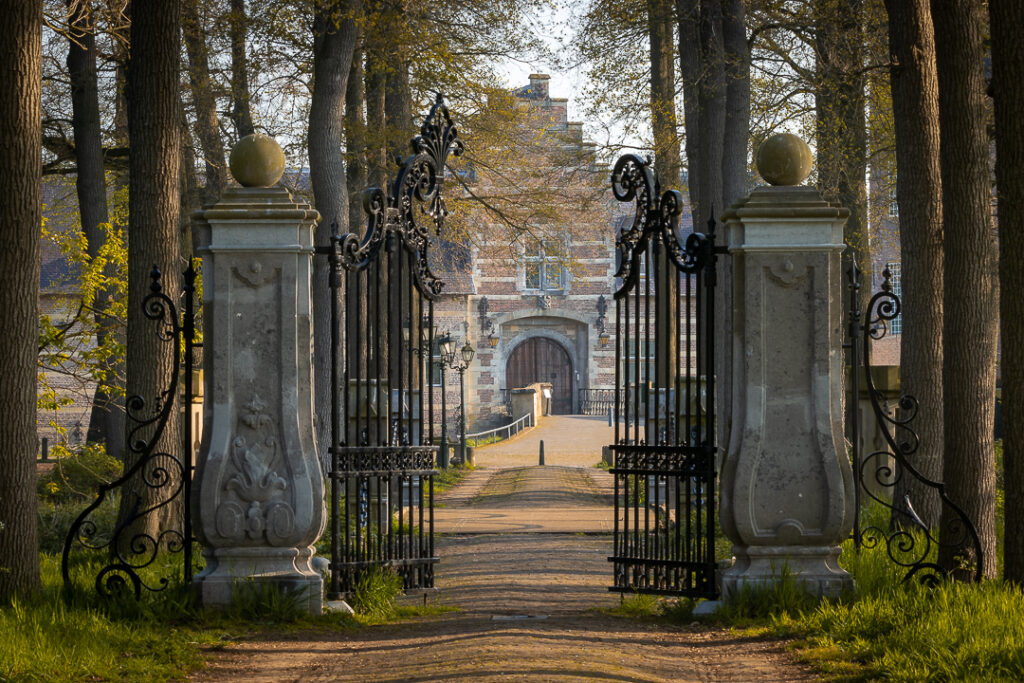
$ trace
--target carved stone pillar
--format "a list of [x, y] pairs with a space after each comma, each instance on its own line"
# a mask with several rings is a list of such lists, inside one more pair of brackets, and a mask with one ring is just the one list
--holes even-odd
[[194, 580], [203, 605], [228, 605], [234, 591], [248, 582], [269, 582], [289, 591], [301, 591], [303, 602], [312, 614], [322, 610], [323, 579], [312, 567], [313, 545], [325, 528], [324, 484], [314, 441], [311, 364], [312, 327], [310, 289], [313, 229], [319, 214], [276, 184], [283, 170], [284, 158], [279, 145], [263, 135], [244, 138], [231, 154], [231, 171], [245, 187], [228, 189], [219, 203], [197, 214], [194, 225], [197, 250], [203, 257], [204, 349], [207, 406], [192, 503], [197, 535], [204, 548], [206, 567]]
[[[841, 257], [844, 225], [849, 210], [828, 205], [812, 187], [760, 187], [724, 214], [729, 252], [733, 261], [733, 337], [732, 429], [721, 471], [720, 515], [723, 530], [734, 543], [735, 564], [722, 574], [722, 591], [726, 599], [745, 584], [770, 584], [787, 572], [814, 595], [835, 595], [851, 584], [851, 577], [838, 566], [839, 543], [849, 535], [853, 519], [853, 476], [845, 446], [842, 405], [842, 354]], [[758, 166], [767, 180], [793, 185], [803, 181], [810, 169], [810, 154], [803, 141], [787, 139], [776, 145], [774, 157], [759, 152]]]

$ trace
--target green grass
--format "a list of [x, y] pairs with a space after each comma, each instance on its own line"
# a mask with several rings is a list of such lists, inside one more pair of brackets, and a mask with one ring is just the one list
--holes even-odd
[[447, 491], [456, 485], [472, 471], [476, 468], [471, 465], [458, 464], [448, 468], [439, 470], [438, 474], [434, 476], [434, 486], [433, 488], [435, 496]]
[[[41, 554], [43, 589], [38, 595], [0, 606], [0, 680], [31, 681], [75, 681], [86, 680], [161, 681], [177, 679], [202, 665], [202, 647], [223, 644], [224, 629], [196, 619], [197, 613], [185, 591], [178, 586], [137, 603], [131, 596], [102, 601], [93, 590], [69, 604], [61, 596], [59, 557]], [[84, 581], [90, 566], [79, 565], [74, 570], [76, 579]]]

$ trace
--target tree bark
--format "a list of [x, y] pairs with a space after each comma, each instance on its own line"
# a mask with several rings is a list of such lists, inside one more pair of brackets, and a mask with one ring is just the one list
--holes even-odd
[[199, 139], [204, 159], [205, 173], [201, 204], [207, 205], [215, 203], [227, 188], [227, 178], [224, 147], [220, 134], [215, 98], [212, 90], [206, 36], [202, 26], [198, 10], [198, 0], [188, 0], [182, 4], [183, 33], [188, 57], [188, 74], [196, 116], [196, 134]]
[[[342, 234], [346, 232], [345, 225], [349, 210], [346, 188], [345, 166], [341, 143], [344, 138], [344, 108], [347, 84], [357, 36], [356, 13], [361, 9], [361, 0], [318, 0], [315, 5], [313, 47], [313, 89], [309, 119], [308, 145], [311, 181], [315, 205], [321, 216], [315, 235], [315, 244], [328, 244], [334, 223]], [[322, 460], [327, 462], [330, 439], [331, 409], [330, 360], [331, 354], [331, 319], [328, 268], [315, 268], [313, 277], [314, 357], [314, 406], [317, 428], [317, 439]]]
[[[67, 60], [72, 95], [72, 127], [74, 136], [76, 164], [76, 186], [82, 230], [86, 238], [88, 255], [95, 260], [105, 239], [101, 225], [109, 223], [107, 194], [98, 99], [95, 35], [91, 0], [67, 0], [70, 36]], [[104, 444], [108, 453], [121, 458], [124, 445], [123, 367], [111, 361], [104, 368], [107, 381], [99, 382], [94, 393], [86, 440]], [[118, 334], [112, 318], [103, 313], [104, 305], [113, 292], [99, 291], [91, 304], [95, 311], [97, 345], [102, 346], [109, 336]], [[104, 273], [109, 277], [114, 276], [114, 266], [110, 264]]]
[[367, 177], [369, 187], [383, 188], [386, 181], [386, 170], [387, 166], [384, 139], [385, 139], [385, 76], [386, 68], [380, 46], [368, 34], [367, 39], [365, 82], [364, 92], [366, 103], [366, 137]]
[[1024, 583], [1024, 525], [1024, 299], [1018, 294], [1024, 291], [1024, 272], [1019, 265], [1024, 262], [1024, 119], [1019, 115], [1024, 109], [1024, 46], [1017, 35], [1019, 27], [1024, 24], [1024, 6], [1015, 0], [989, 0], [992, 47], [992, 60], [996, 134], [996, 170], [998, 197], [1000, 291], [1019, 295], [1004, 296], [1000, 299], [1002, 388], [1003, 459], [1005, 499], [1004, 550], [1004, 578], [1019, 585]]
[[654, 140], [654, 166], [663, 190], [680, 189], [681, 175], [680, 147], [677, 132], [675, 104], [675, 82], [672, 20], [673, 10], [671, 0], [648, 0], [647, 5], [650, 48], [650, 93], [651, 123]]
[[238, 139], [254, 133], [250, 102], [250, 91], [248, 79], [248, 65], [246, 51], [246, 45], [248, 18], [244, 0], [231, 0], [230, 29], [232, 64], [232, 104], [231, 117]]
[[[163, 292], [176, 302], [179, 294], [181, 261], [179, 235], [180, 199], [179, 49], [180, 5], [162, 0], [133, 0], [130, 48], [126, 85], [127, 121], [131, 152], [129, 163], [129, 251], [128, 324], [126, 357], [129, 412], [139, 417], [152, 417], [159, 401], [159, 394], [168, 387], [178, 343], [167, 343], [158, 336], [161, 327], [143, 314], [142, 301], [150, 293], [150, 273], [154, 266], [161, 271]], [[179, 529], [183, 502], [180, 497], [132, 524], [123, 540], [141, 532], [156, 540], [162, 530]], [[127, 523], [136, 501], [147, 507], [163, 503], [171, 486], [154, 489], [137, 476], [121, 494], [120, 523]], [[179, 411], [174, 409], [154, 450], [180, 456]], [[131, 410], [131, 396], [141, 397], [146, 403], [141, 410]], [[128, 451], [125, 466], [132, 467], [139, 455]], [[167, 467], [172, 477], [179, 473], [158, 458], [153, 465]], [[152, 440], [152, 432], [138, 436]], [[140, 474], [152, 474], [150, 466]]]
[[[985, 577], [996, 576], [995, 487], [993, 428], [998, 301], [997, 264], [991, 224], [991, 203], [986, 127], [983, 36], [984, 26], [983, 6], [973, 0], [931, 0], [939, 90], [940, 151], [945, 253], [943, 364], [945, 452], [943, 478], [948, 493], [974, 523], [981, 539]], [[940, 564], [954, 571], [959, 565], [959, 557], [973, 554], [944, 508], [940, 534]]]
[[866, 155], [867, 146], [864, 86], [864, 62], [863, 0], [816, 0], [815, 9], [816, 34], [815, 39], [817, 83], [815, 91], [818, 187], [826, 200], [837, 202], [851, 211], [844, 228], [844, 241], [852, 248], [856, 262], [867, 282], [871, 282], [871, 266], [866, 217]]
[[0, 12], [0, 70], [0, 154], [5, 172], [0, 174], [0, 223], [5, 229], [4, 249], [0, 250], [0, 313], [3, 329], [0, 339], [0, 375], [5, 379], [0, 399], [0, 514], [0, 603], [39, 590], [40, 582], [35, 489], [36, 433], [36, 380], [38, 339], [42, 153], [41, 102], [42, 64], [42, 3], [4, 2]]
[[[935, 60], [935, 43], [928, 0], [886, 0], [891, 58], [890, 77], [895, 135], [896, 177], [902, 276], [901, 391], [920, 400], [913, 428], [919, 439], [919, 448], [910, 461], [921, 474], [935, 482], [942, 479], [943, 428], [942, 340], [943, 318], [943, 265], [942, 186], [939, 157], [940, 142], [938, 88]], [[941, 504], [936, 491], [905, 475], [894, 490], [894, 504], [901, 509], [906, 494], [920, 518], [931, 527], [939, 523]], [[898, 514], [893, 521], [903, 523]]]
[[679, 31], [680, 72], [683, 83], [689, 194], [695, 230], [703, 231], [713, 213], [719, 215], [723, 212], [722, 184], [723, 138], [725, 126], [726, 89], [722, 27], [722, 10], [720, 0], [677, 0], [677, 16]]
[[348, 228], [351, 232], [358, 232], [365, 221], [365, 213], [362, 207], [362, 200], [366, 187], [367, 178], [365, 161], [366, 143], [366, 125], [363, 112], [364, 106], [364, 90], [362, 56], [358, 48], [353, 56], [347, 85], [344, 126], [345, 132], [345, 142], [346, 184], [349, 205]]
[[722, 28], [726, 94], [722, 165], [722, 211], [726, 210], [747, 193], [748, 181], [748, 154], [750, 107], [750, 52], [746, 35], [745, 0], [724, 0], [722, 8]]

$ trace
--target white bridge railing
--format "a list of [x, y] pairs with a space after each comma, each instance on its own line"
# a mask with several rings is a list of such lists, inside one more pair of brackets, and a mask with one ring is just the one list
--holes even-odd
[[517, 434], [524, 429], [534, 426], [533, 415], [528, 413], [510, 424], [492, 429], [476, 433], [466, 434], [466, 440], [473, 439], [477, 445], [481, 445], [481, 441], [487, 444], [496, 443], [498, 434], [505, 433], [505, 438], [508, 439]]

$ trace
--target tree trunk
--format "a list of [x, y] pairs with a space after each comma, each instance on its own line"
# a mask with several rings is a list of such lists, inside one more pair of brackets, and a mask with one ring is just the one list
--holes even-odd
[[231, 118], [239, 139], [255, 132], [252, 120], [250, 101], [250, 92], [247, 69], [246, 43], [248, 19], [244, 0], [231, 0], [230, 29], [232, 64], [232, 103]]
[[[991, 202], [986, 129], [983, 35], [983, 6], [971, 0], [932, 0], [939, 93], [940, 149], [945, 253], [943, 364], [945, 452], [943, 478], [948, 493], [974, 523], [981, 539], [985, 577], [996, 576], [995, 489], [993, 426], [998, 302], [997, 263], [991, 224]], [[940, 535], [940, 563], [949, 570], [959, 566], [959, 557], [972, 553], [944, 509]]]
[[1024, 291], [1024, 270], [1019, 266], [1024, 260], [1024, 119], [1019, 115], [1024, 109], [1024, 46], [1017, 35], [1019, 27], [1024, 24], [1024, 7], [1016, 0], [989, 0], [996, 135], [996, 170], [998, 195], [1000, 291], [1018, 295], [1001, 297], [1000, 316], [1002, 327], [1002, 392], [1003, 456], [1005, 499], [1004, 566], [1004, 579], [1024, 585], [1024, 523], [1024, 299], [1018, 294]]
[[[129, 276], [127, 349], [126, 358], [129, 413], [141, 419], [154, 416], [162, 393], [169, 385], [177, 344], [160, 339], [161, 326], [145, 316], [141, 303], [150, 292], [150, 273], [155, 265], [162, 274], [162, 291], [174, 301], [178, 301], [181, 265], [179, 235], [180, 197], [179, 49], [180, 5], [162, 0], [132, 0], [131, 41], [126, 84], [127, 122], [131, 151], [129, 165]], [[129, 523], [133, 506], [140, 504], [146, 507], [165, 503], [178, 471], [158, 457], [122, 491], [119, 523]], [[137, 532], [157, 539], [161, 531], [180, 528], [183, 499], [179, 498], [130, 525], [121, 540], [124, 544]], [[179, 410], [173, 409], [153, 452], [164, 452], [180, 457]], [[144, 481], [145, 475], [153, 476], [155, 467], [167, 467], [172, 484], [155, 490]], [[133, 466], [140, 455], [129, 449], [125, 467]], [[130, 402], [135, 395], [145, 401], [144, 407], [133, 409]], [[134, 436], [153, 440], [151, 431]]]
[[[651, 124], [654, 137], [654, 167], [662, 191], [681, 189], [681, 168], [679, 146], [676, 129], [673, 30], [673, 5], [671, 0], [647, 0], [648, 31], [650, 46], [650, 94]], [[664, 360], [676, 357], [677, 331], [672, 313], [677, 280], [676, 271], [666, 251], [656, 246], [654, 264], [656, 315], [656, 356]], [[673, 366], [668, 362], [657, 363], [656, 387], [667, 390], [674, 385]]]
[[871, 269], [866, 216], [866, 151], [867, 147], [863, 69], [864, 65], [863, 0], [815, 0], [817, 79], [815, 91], [818, 186], [825, 199], [838, 203], [851, 211], [844, 228], [844, 241], [852, 248], [856, 262], [867, 282], [871, 282]]
[[654, 138], [654, 166], [663, 190], [680, 189], [681, 175], [680, 148], [676, 127], [674, 55], [672, 18], [673, 14], [671, 0], [648, 0], [647, 5], [650, 48], [650, 91], [651, 125]]
[[722, 165], [722, 212], [746, 195], [748, 184], [748, 159], [750, 100], [750, 53], [746, 36], [745, 0], [724, 0], [722, 8], [722, 28], [726, 94]]
[[5, 39], [0, 42], [0, 64], [4, 70], [0, 83], [0, 152], [6, 172], [0, 174], [0, 222], [5, 232], [4, 248], [0, 252], [0, 270], [3, 274], [3, 284], [0, 288], [0, 309], [4, 333], [0, 337], [0, 374], [4, 379], [4, 389], [0, 394], [0, 494], [0, 602], [5, 603], [15, 595], [35, 592], [40, 585], [36, 508], [36, 383], [39, 311], [42, 148], [41, 107], [42, 59], [42, 3], [6, 2], [0, 14], [0, 28]]
[[367, 178], [369, 187], [385, 188], [387, 166], [384, 141], [385, 137], [385, 75], [386, 67], [379, 46], [372, 44], [367, 35], [366, 65], [364, 94], [366, 101], [366, 138]]
[[366, 145], [366, 126], [363, 113], [364, 105], [364, 89], [362, 59], [362, 54], [357, 50], [353, 56], [347, 85], [344, 126], [345, 130], [346, 168], [346, 184], [349, 205], [348, 232], [359, 232], [365, 221], [365, 213], [362, 207], [362, 202], [367, 180], [365, 159]]
[[[896, 177], [902, 276], [901, 391], [920, 400], [912, 426], [919, 439], [919, 448], [912, 458], [912, 464], [922, 475], [934, 481], [942, 479], [943, 426], [942, 358], [943, 300], [942, 187], [939, 158], [940, 143], [938, 85], [935, 61], [935, 43], [928, 0], [886, 0], [891, 58], [890, 78], [895, 133]], [[914, 509], [929, 526], [937, 525], [940, 517], [941, 504], [936, 490], [917, 485], [913, 477], [903, 476], [894, 493], [894, 504], [902, 509], [904, 496], [909, 495]]]
[[[95, 38], [92, 6], [90, 0], [67, 0], [70, 35], [67, 63], [71, 85], [72, 105], [72, 126], [74, 135], [76, 164], [76, 186], [81, 225], [86, 238], [88, 255], [95, 260], [105, 239], [101, 225], [109, 223], [98, 97]], [[124, 413], [122, 368], [119, 363], [109, 362], [104, 368], [107, 381], [98, 383], [93, 396], [87, 440], [104, 444], [108, 453], [121, 458], [124, 445]], [[100, 291], [91, 303], [95, 310], [97, 345], [102, 346], [110, 335], [118, 334], [113, 320], [102, 312], [112, 292]], [[109, 265], [105, 274], [109, 277], [114, 276], [114, 265]]]
[[227, 178], [224, 147], [220, 134], [215, 98], [212, 91], [206, 37], [198, 11], [198, 0], [188, 0], [182, 4], [183, 33], [188, 57], [188, 72], [191, 90], [196, 113], [196, 134], [199, 139], [204, 159], [205, 169], [204, 187], [202, 195], [202, 205], [214, 204], [223, 193], [227, 185]]
[[[311, 181], [316, 208], [322, 216], [315, 233], [315, 244], [320, 245], [328, 244], [333, 224], [337, 224], [340, 233], [348, 232], [344, 226], [349, 212], [344, 159], [340, 144], [344, 137], [343, 112], [350, 66], [355, 50], [357, 31], [355, 16], [361, 6], [361, 0], [318, 0], [315, 7], [313, 46], [313, 90], [309, 117], [308, 144]], [[322, 461], [326, 463], [329, 456], [331, 413], [330, 359], [331, 355], [331, 318], [328, 267], [317, 267], [313, 275], [314, 357], [314, 406], [317, 428], [317, 440]]]

